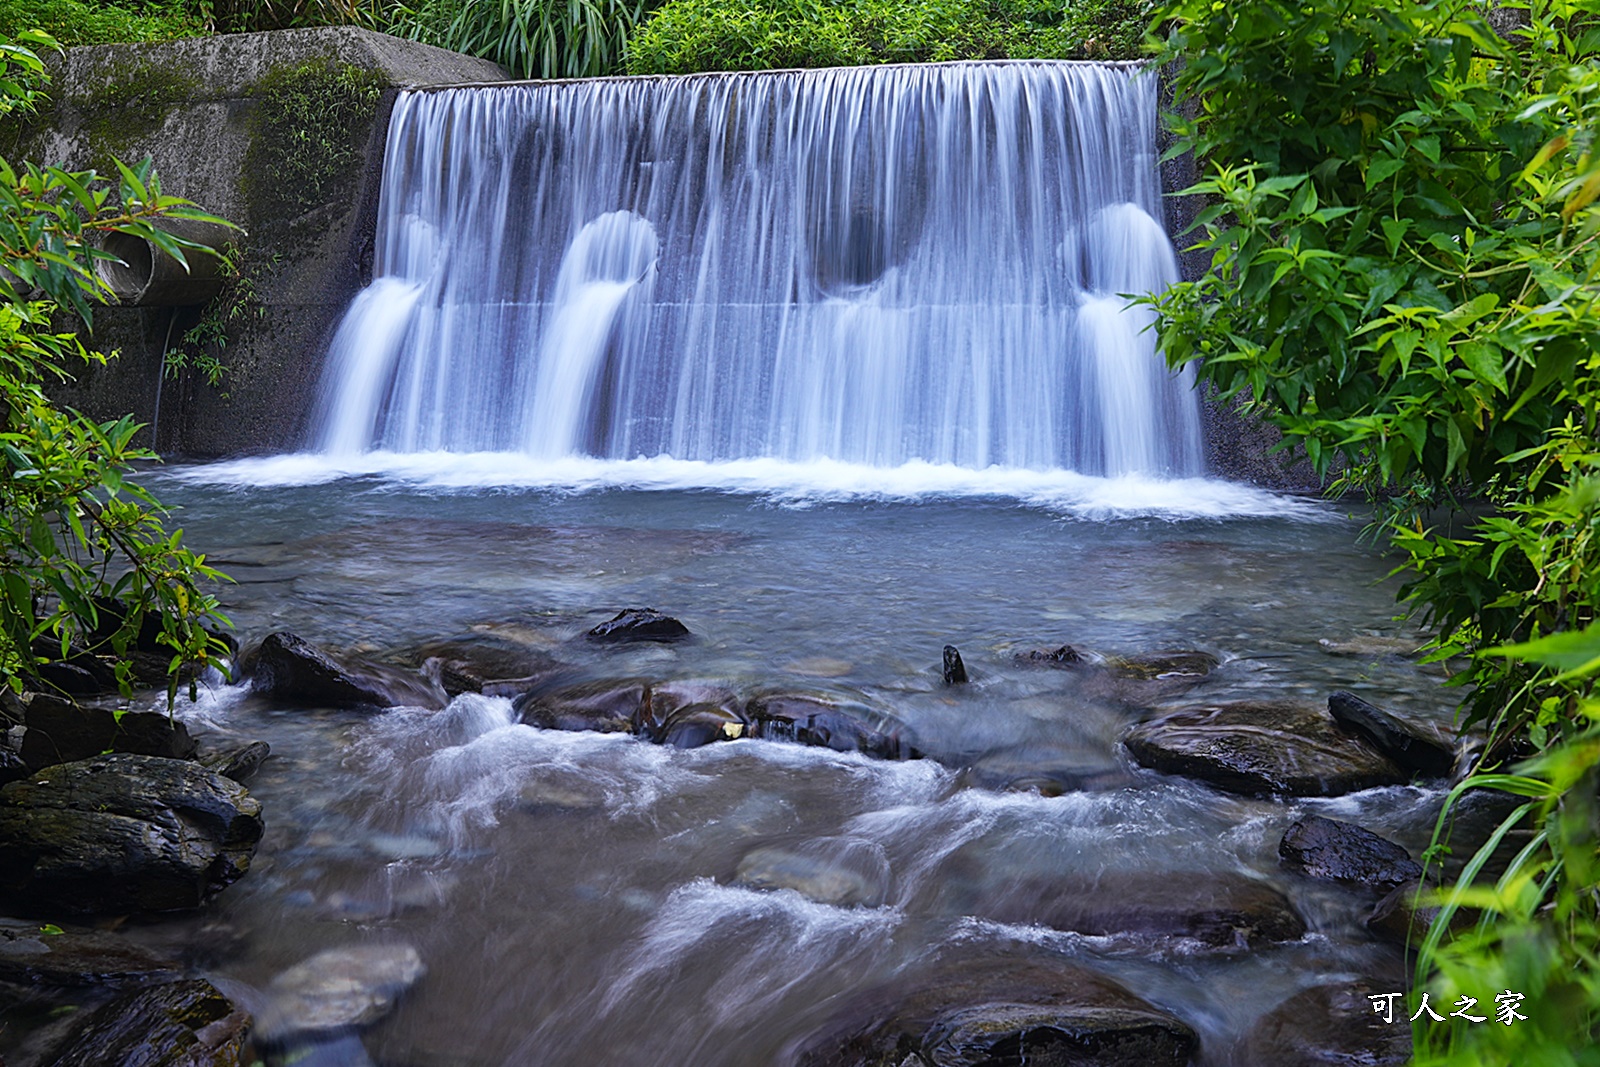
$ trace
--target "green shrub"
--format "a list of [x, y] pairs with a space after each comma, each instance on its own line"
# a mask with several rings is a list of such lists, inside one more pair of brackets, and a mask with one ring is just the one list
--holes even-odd
[[1004, 58], [1132, 58], [1139, 55], [1145, 19], [1141, 5], [1128, 0], [1088, 0], [1068, 5], [1027, 0], [851, 0], [669, 0], [628, 43], [627, 64], [630, 74], [650, 74]]
[[589, 77], [620, 73], [626, 41], [642, 19], [658, 4], [652, 0], [419, 0], [414, 8], [396, 4], [379, 17], [378, 27], [395, 35], [495, 61], [513, 75], [525, 78]]
[[202, 21], [189, 11], [180, 0], [143, 4], [131, 3], [125, 6], [73, 0], [0, 0], [0, 38], [11, 39], [24, 30], [42, 30], [66, 47], [111, 43], [159, 41], [194, 36], [204, 32]]

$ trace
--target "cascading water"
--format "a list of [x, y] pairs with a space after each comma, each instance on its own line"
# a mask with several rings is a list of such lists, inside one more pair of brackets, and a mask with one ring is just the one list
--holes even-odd
[[1156, 78], [1130, 66], [1031, 62], [938, 65], [505, 86], [403, 94], [390, 122], [374, 281], [354, 302], [333, 343], [314, 422], [315, 445], [326, 453], [518, 451], [536, 457], [822, 460], [885, 467], [913, 462], [1187, 477], [1203, 469], [1198, 403], [1187, 375], [1168, 373], [1127, 294], [1154, 292], [1177, 278], [1176, 260], [1162, 225], [1154, 149]]

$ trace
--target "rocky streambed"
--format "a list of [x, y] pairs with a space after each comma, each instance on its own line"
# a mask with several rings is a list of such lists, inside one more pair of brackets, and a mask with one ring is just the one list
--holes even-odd
[[[84, 713], [46, 696], [16, 707], [0, 772], [0, 994], [7, 1065], [125, 1062], [434, 1065], [591, 1062], [861, 1064], [1405, 1062], [1410, 1031], [1372, 1020], [1367, 993], [1403, 990], [1421, 851], [1467, 740], [1452, 734], [1437, 671], [1410, 658], [1419, 638], [1392, 621], [1381, 561], [1349, 546], [1343, 524], [1299, 521], [1065, 523], [1035, 512], [934, 503], [786, 510], [688, 494], [534, 497], [498, 502], [382, 491], [333, 502], [329, 489], [192, 499], [191, 536], [210, 534], [240, 585], [226, 594], [245, 640], [232, 682], [209, 679], [198, 701], [115, 714], [87, 693]], [[1476, 797], [1459, 823], [1466, 840], [1499, 809], [1496, 797]]]

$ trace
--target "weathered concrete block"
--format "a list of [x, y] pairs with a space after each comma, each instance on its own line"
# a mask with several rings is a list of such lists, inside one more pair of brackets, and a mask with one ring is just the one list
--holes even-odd
[[236, 275], [210, 308], [103, 308], [96, 313], [93, 346], [122, 353], [107, 367], [87, 369], [59, 398], [102, 418], [132, 412], [145, 422], [157, 422], [157, 389], [163, 353], [204, 317], [226, 335], [225, 347], [209, 346], [227, 367], [220, 386], [211, 387], [192, 372], [161, 386], [156, 444], [163, 450], [203, 456], [280, 450], [295, 445], [312, 398], [320, 357], [341, 313], [369, 273], [387, 119], [401, 88], [505, 80], [505, 73], [489, 62], [363, 30], [339, 27], [211, 37], [157, 44], [113, 45], [73, 49], [52, 65], [52, 106], [26, 125], [0, 125], [0, 156], [115, 174], [112, 157], [131, 163], [151, 156], [165, 192], [183, 196], [245, 228], [237, 240]]

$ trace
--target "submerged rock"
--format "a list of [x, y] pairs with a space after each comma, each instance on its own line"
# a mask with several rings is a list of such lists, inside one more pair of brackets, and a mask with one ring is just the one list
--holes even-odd
[[252, 776], [270, 755], [270, 746], [264, 741], [253, 741], [242, 745], [199, 754], [198, 761], [203, 766], [224, 777], [243, 782]]
[[1407, 779], [1401, 769], [1364, 741], [1345, 735], [1322, 709], [1297, 703], [1260, 701], [1219, 704], [1187, 708], [1133, 728], [1123, 742], [1139, 764], [1159, 771], [1197, 778], [1226, 791], [1250, 795], [1332, 796], [1377, 786], [1403, 783]]
[[1260, 1019], [1239, 1042], [1234, 1062], [1279, 1067], [1324, 1067], [1328, 1065], [1360, 1065], [1364, 1067], [1401, 1067], [1410, 1062], [1412, 1051], [1411, 1030], [1403, 1014], [1386, 1024], [1382, 1014], [1374, 1012], [1369, 996], [1399, 990], [1379, 988], [1368, 981], [1318, 985], [1294, 994]]
[[748, 735], [748, 723], [742, 711], [742, 701], [732, 689], [713, 683], [690, 681], [673, 681], [649, 686], [644, 695], [636, 718], [635, 729], [639, 735], [655, 742], [686, 748], [699, 747], [712, 741], [737, 739]]
[[547, 690], [534, 690], [516, 699], [512, 707], [526, 724], [545, 729], [615, 733], [633, 733], [650, 690], [649, 683], [638, 678], [586, 682]]
[[155, 712], [126, 711], [119, 714], [104, 708], [83, 707], [42, 694], [36, 694], [29, 703], [25, 715], [26, 727], [21, 752], [22, 759], [32, 769], [85, 759], [110, 751], [187, 760], [195, 755], [196, 745], [184, 724], [167, 715]]
[[891, 874], [889, 863], [882, 847], [870, 842], [847, 838], [820, 838], [793, 847], [767, 846], [752, 850], [739, 862], [733, 882], [747, 887], [767, 890], [790, 889], [818, 903], [839, 906], [881, 906], [888, 898]]
[[265, 989], [266, 1003], [257, 1020], [256, 1038], [266, 1044], [278, 1045], [316, 1035], [328, 1035], [369, 1025], [387, 1014], [400, 996], [427, 972], [418, 951], [406, 943], [345, 946], [321, 952], [278, 974]]
[[976, 760], [962, 775], [963, 785], [999, 791], [1036, 793], [1049, 798], [1073, 792], [1099, 791], [1121, 787], [1131, 781], [1128, 772], [1109, 759], [1075, 748], [1035, 743], [1030, 743], [988, 753]]
[[848, 704], [820, 694], [778, 693], [755, 697], [747, 704], [746, 715], [752, 725], [752, 736], [763, 739], [787, 741], [845, 752], [859, 752], [880, 758], [898, 760], [920, 757], [906, 728], [872, 712], [864, 706]]
[[422, 645], [413, 651], [412, 657], [420, 665], [433, 663], [443, 689], [451, 696], [517, 683], [524, 692], [540, 679], [559, 673], [567, 666], [540, 647], [518, 639], [515, 631], [485, 629]]
[[942, 676], [944, 684], [948, 686], [968, 683], [969, 679], [965, 666], [959, 651], [955, 646], [947, 645], [943, 647], [942, 660]]
[[0, 983], [34, 987], [65, 988], [88, 987], [115, 987], [173, 981], [182, 977], [182, 968], [175, 959], [151, 951], [119, 935], [90, 929], [69, 928], [58, 933], [47, 933], [40, 923], [0, 918]]
[[1423, 871], [1405, 849], [1357, 825], [1318, 816], [1310, 816], [1291, 823], [1280, 842], [1278, 852], [1282, 865], [1315, 879], [1336, 882], [1345, 886], [1386, 891], [1403, 882], [1420, 879]]
[[187, 980], [143, 988], [125, 995], [94, 1011], [52, 1062], [52, 1067], [106, 1067], [113, 1064], [142, 1067], [239, 1067], [248, 1062], [242, 1055], [250, 1017], [206, 980]]
[[445, 693], [418, 674], [357, 656], [337, 657], [287, 631], [271, 634], [254, 649], [242, 656], [239, 665], [240, 676], [248, 679], [253, 690], [271, 699], [301, 706], [346, 708], [411, 706], [438, 709], [446, 703]]
[[259, 804], [239, 784], [191, 763], [145, 756], [117, 754], [55, 766], [0, 789], [0, 889], [55, 912], [120, 914], [195, 908], [245, 874], [262, 832]]
[[1455, 748], [1439, 736], [1429, 734], [1425, 727], [1408, 723], [1351, 693], [1341, 691], [1331, 694], [1328, 703], [1329, 713], [1346, 732], [1364, 739], [1406, 771], [1427, 777], [1447, 777], [1453, 772], [1456, 760]]
[[1209, 653], [1191, 650], [1181, 650], [1108, 657], [1106, 665], [1113, 672], [1129, 678], [1148, 681], [1178, 679], [1191, 679], [1197, 682], [1220, 666], [1219, 658]]
[[1371, 657], [1394, 656], [1404, 658], [1413, 658], [1419, 654], [1428, 641], [1424, 637], [1411, 638], [1387, 636], [1355, 635], [1347, 638], [1333, 639], [1323, 638], [1318, 641], [1318, 647], [1326, 654], [1344, 657]]
[[906, 976], [885, 987], [852, 996], [844, 1011], [802, 1044], [795, 1058], [800, 1067], [925, 1067], [990, 1067], [1013, 1064], [1080, 1065], [1087, 1067], [1183, 1067], [1198, 1045], [1195, 1033], [1178, 1019], [1146, 1002], [1108, 978], [1048, 955], [982, 954], [981, 946], [957, 948], [920, 973]]
[[625, 609], [613, 618], [592, 628], [586, 635], [590, 640], [606, 643], [642, 642], [674, 642], [690, 636], [688, 628], [677, 619], [652, 609]]
[[[1420, 904], [1419, 895], [1422, 891], [1420, 881], [1412, 881], [1397, 886], [1376, 903], [1372, 912], [1365, 921], [1368, 931], [1379, 939], [1398, 945], [1415, 948], [1421, 944], [1440, 912], [1439, 906]], [[1449, 925], [1452, 931], [1461, 932], [1476, 923], [1477, 913], [1469, 909], [1458, 908], [1452, 915]]]
[[1014, 659], [1023, 663], [1053, 665], [1072, 665], [1086, 662], [1085, 656], [1072, 646], [1064, 645], [1053, 650], [1035, 649], [1015, 654]]

